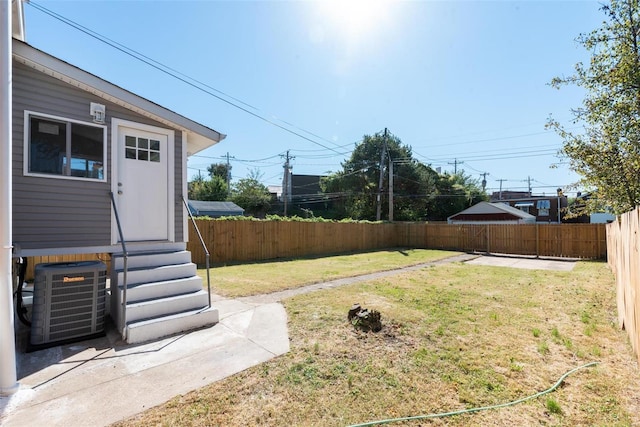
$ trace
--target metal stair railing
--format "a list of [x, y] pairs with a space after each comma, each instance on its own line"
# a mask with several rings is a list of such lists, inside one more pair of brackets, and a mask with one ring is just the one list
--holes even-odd
[[[126, 318], [127, 296], [127, 282], [128, 260], [128, 252], [126, 248], [126, 245], [122, 230], [121, 224], [113, 192], [109, 192], [113, 208], [123, 254], [123, 286], [122, 303], [121, 301], [122, 308], [120, 316], [120, 323], [122, 326], [122, 339], [126, 341]], [[116, 292], [118, 291], [118, 287], [116, 283]], [[115, 292], [112, 288], [111, 293]]]
[[182, 198], [183, 203], [200, 241], [200, 243], [205, 253], [206, 269], [207, 282], [208, 292], [208, 299], [209, 303], [208, 307], [211, 308], [211, 296], [210, 273], [209, 271], [210, 267], [210, 255], [200, 231], [190, 210], [187, 202], [183, 195]]

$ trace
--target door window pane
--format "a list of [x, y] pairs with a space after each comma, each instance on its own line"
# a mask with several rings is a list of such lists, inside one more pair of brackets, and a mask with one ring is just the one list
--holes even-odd
[[160, 141], [146, 138], [142, 138], [131, 136], [125, 136], [125, 157], [128, 159], [136, 159], [142, 161], [160, 162]]

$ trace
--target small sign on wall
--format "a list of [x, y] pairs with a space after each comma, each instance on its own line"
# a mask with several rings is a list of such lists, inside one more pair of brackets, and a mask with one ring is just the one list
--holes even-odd
[[90, 104], [90, 115], [92, 116], [94, 124], [95, 123], [104, 124], [105, 120], [106, 107], [104, 105], [92, 102]]

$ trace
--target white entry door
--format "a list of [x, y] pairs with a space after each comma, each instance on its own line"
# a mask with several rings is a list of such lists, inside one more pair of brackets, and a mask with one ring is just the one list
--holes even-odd
[[173, 181], [170, 177], [170, 166], [173, 161], [173, 136], [172, 132], [143, 125], [134, 127], [117, 125], [118, 154], [117, 205], [125, 241], [156, 241], [171, 240], [173, 215]]

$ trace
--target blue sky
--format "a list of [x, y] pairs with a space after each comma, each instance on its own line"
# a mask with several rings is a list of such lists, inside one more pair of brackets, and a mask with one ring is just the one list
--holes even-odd
[[534, 194], [555, 194], [555, 189], [573, 184], [578, 179], [556, 155], [562, 141], [544, 126], [550, 114], [570, 127], [571, 109], [579, 106], [584, 93], [576, 88], [553, 89], [547, 85], [554, 76], [569, 75], [578, 61], [588, 61], [589, 54], [574, 41], [578, 35], [599, 27], [605, 17], [596, 1], [340, 1], [31, 1], [140, 53], [202, 84], [227, 103], [141, 62], [26, 4], [26, 42], [181, 114], [228, 135], [223, 142], [189, 158], [189, 177], [230, 156], [234, 181], [257, 169], [265, 184], [281, 185], [284, 155], [289, 149], [295, 174], [322, 174], [337, 170], [363, 135], [379, 132], [386, 128], [413, 149], [415, 159], [452, 173], [454, 166], [476, 179], [487, 172], [487, 190], [526, 190], [530, 181]]

